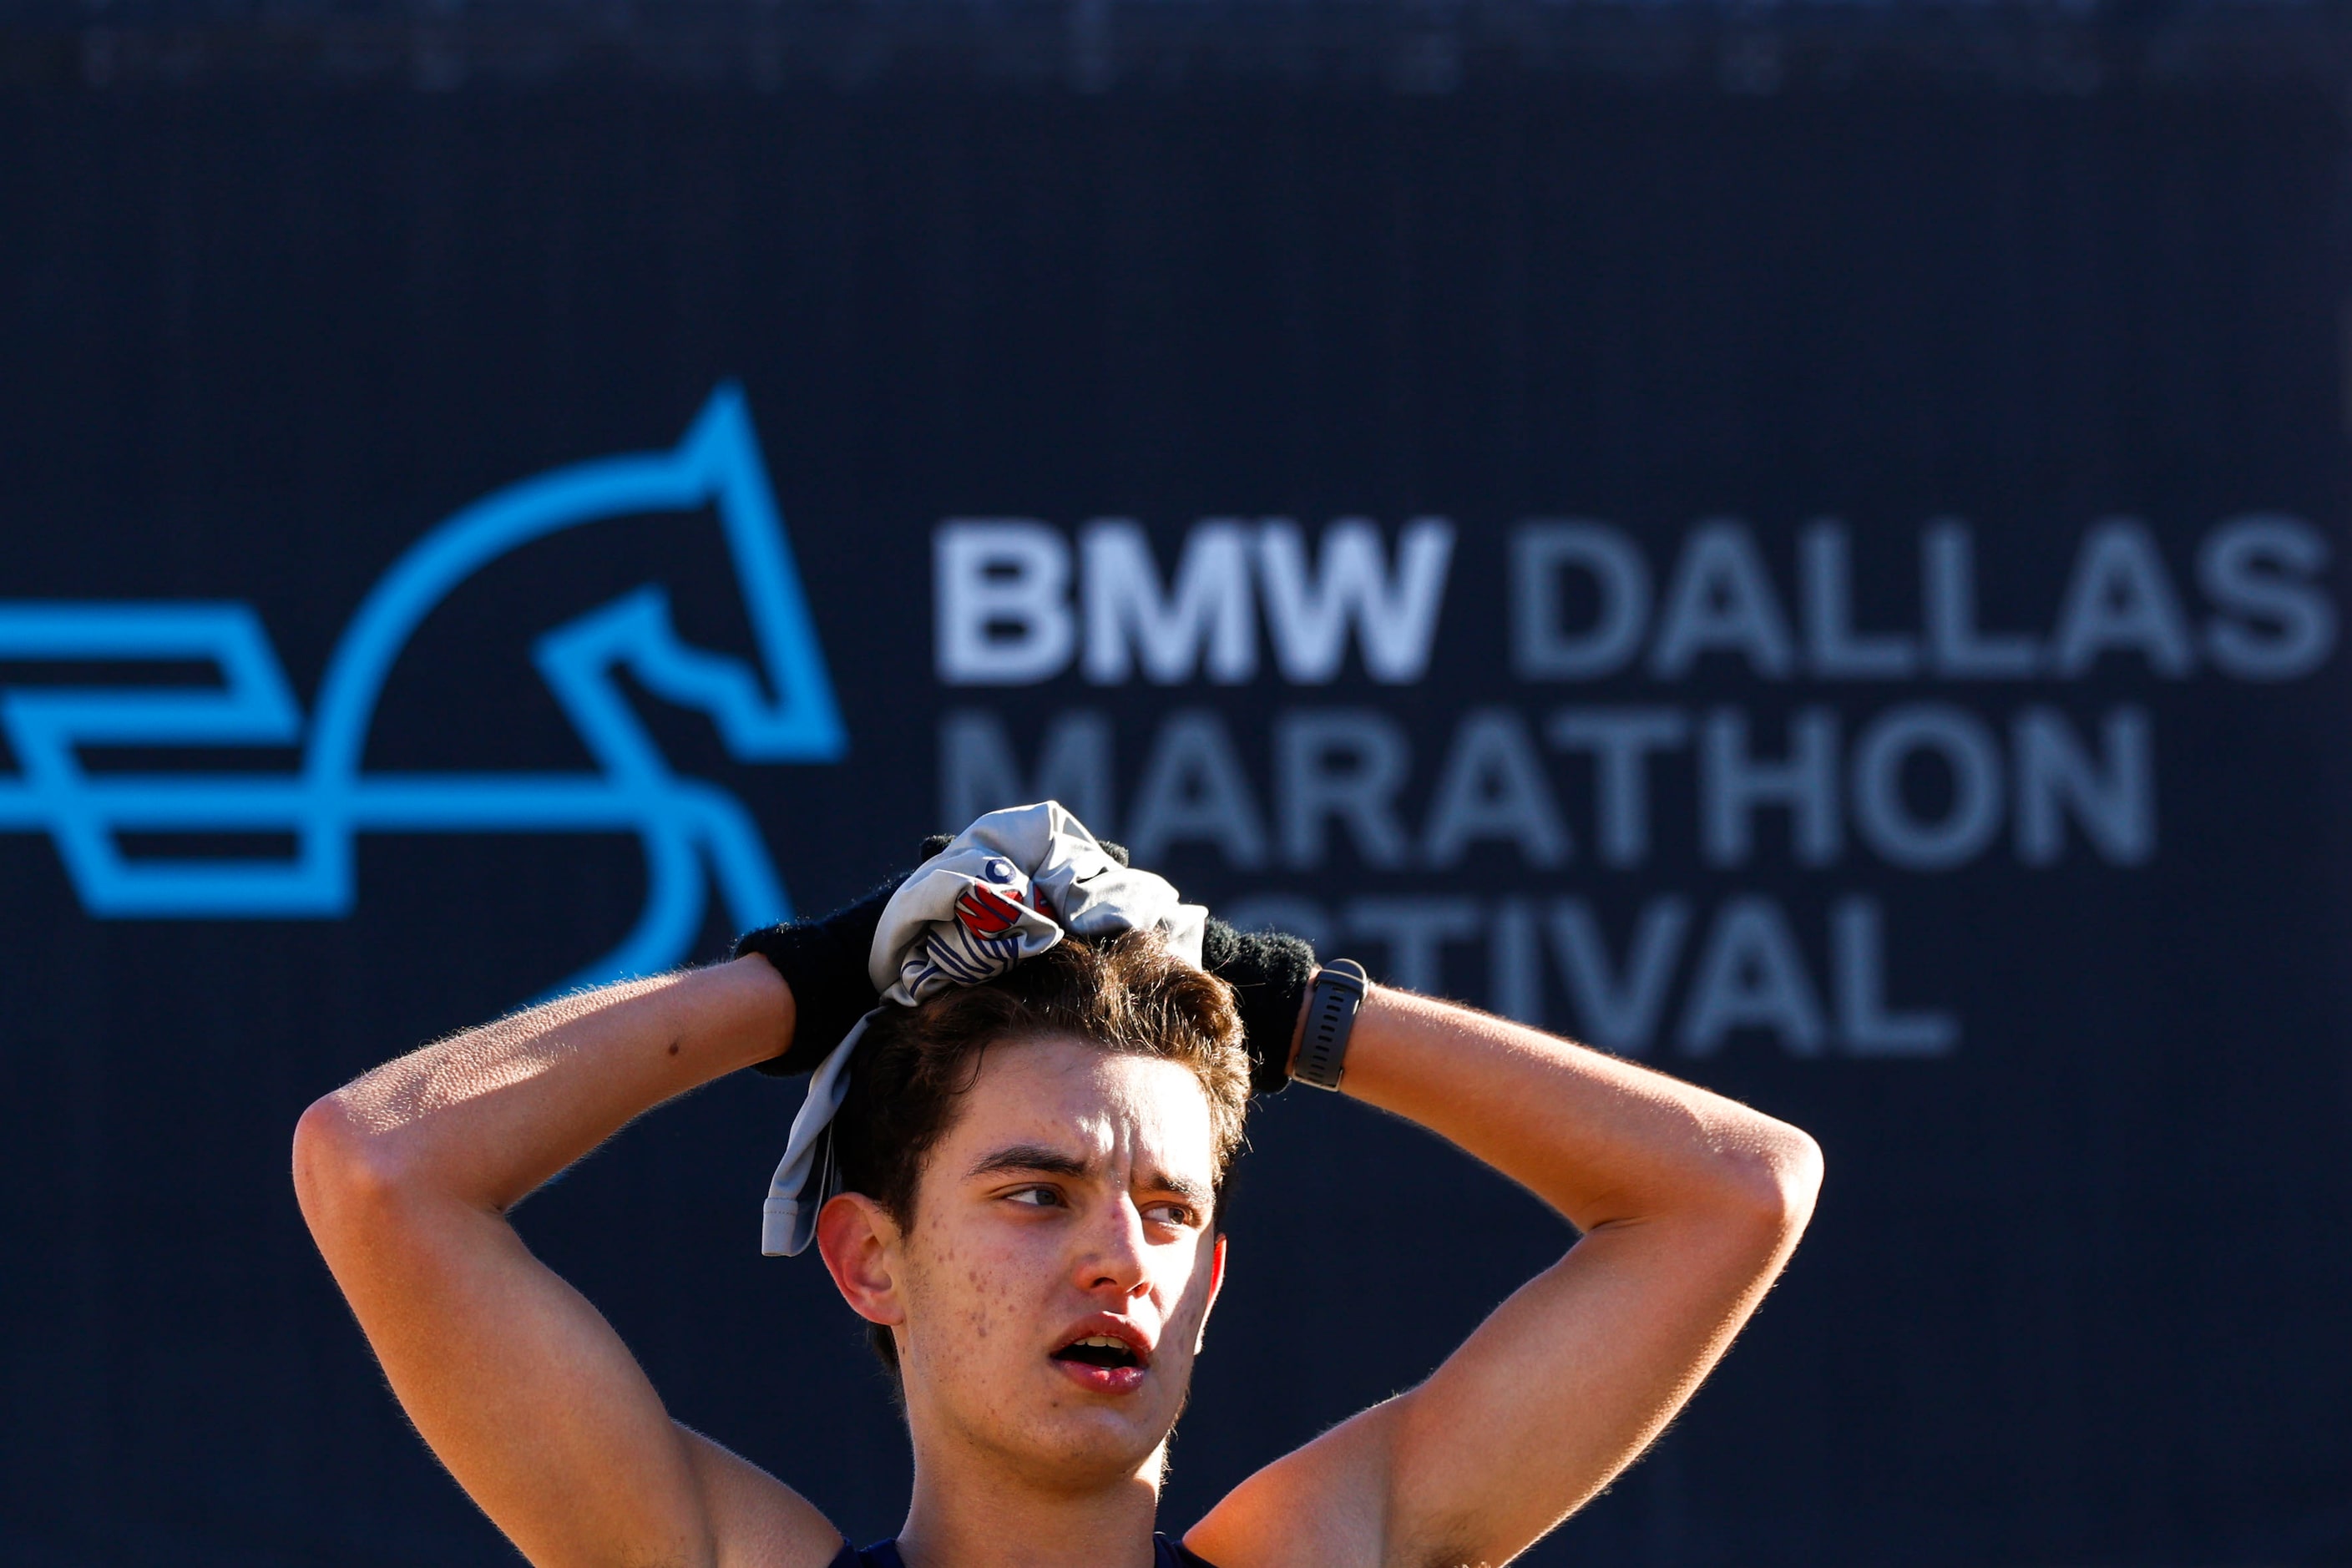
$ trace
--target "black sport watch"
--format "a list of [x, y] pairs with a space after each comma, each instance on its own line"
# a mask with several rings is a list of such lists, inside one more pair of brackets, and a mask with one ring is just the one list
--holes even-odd
[[1340, 959], [1324, 964], [1318, 971], [1310, 994], [1304, 1027], [1291, 1075], [1295, 1080], [1326, 1090], [1339, 1090], [1343, 1075], [1345, 1056], [1353, 1024], [1368, 991], [1369, 975], [1356, 961]]

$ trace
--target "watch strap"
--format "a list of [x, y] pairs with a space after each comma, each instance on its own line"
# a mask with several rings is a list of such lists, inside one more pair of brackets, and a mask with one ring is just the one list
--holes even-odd
[[1291, 1076], [1296, 1080], [1328, 1091], [1340, 1089], [1346, 1052], [1353, 1025], [1368, 990], [1370, 977], [1360, 963], [1341, 958], [1324, 964], [1318, 972], [1309, 994], [1305, 1023]]

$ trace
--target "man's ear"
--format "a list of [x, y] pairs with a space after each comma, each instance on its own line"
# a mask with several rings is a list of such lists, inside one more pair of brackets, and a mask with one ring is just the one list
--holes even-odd
[[1208, 1294], [1196, 1339], [1194, 1352], [1197, 1357], [1204, 1346], [1207, 1322], [1222, 1289], [1227, 1260], [1227, 1237], [1222, 1231], [1214, 1238]]
[[855, 1311], [870, 1322], [887, 1325], [904, 1323], [907, 1315], [897, 1280], [898, 1226], [880, 1205], [863, 1194], [841, 1193], [829, 1199], [818, 1216], [816, 1237], [819, 1252], [840, 1293]]

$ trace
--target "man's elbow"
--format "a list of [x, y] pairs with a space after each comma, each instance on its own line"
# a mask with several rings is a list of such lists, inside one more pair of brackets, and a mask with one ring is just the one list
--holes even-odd
[[323, 1248], [337, 1232], [365, 1222], [366, 1215], [381, 1209], [401, 1186], [400, 1165], [387, 1139], [365, 1127], [342, 1090], [315, 1100], [298, 1121], [292, 1143], [292, 1173], [297, 1197], [306, 1221]]
[[1824, 1173], [1824, 1157], [1817, 1142], [1800, 1129], [1769, 1119], [1750, 1136], [1725, 1152], [1726, 1208], [1776, 1249], [1792, 1245], [1811, 1218]]

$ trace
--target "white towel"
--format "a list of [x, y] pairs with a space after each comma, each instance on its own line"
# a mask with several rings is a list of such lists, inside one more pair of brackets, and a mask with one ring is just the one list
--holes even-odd
[[[1185, 904], [1164, 878], [1118, 865], [1080, 821], [1055, 801], [984, 814], [909, 876], [886, 905], [869, 954], [869, 975], [886, 1005], [912, 1005], [953, 986], [991, 980], [1059, 942], [1066, 933], [1094, 939], [1137, 930], [1158, 930], [1173, 954], [1198, 966], [1207, 912], [1203, 906]], [[768, 1256], [797, 1255], [813, 1238], [817, 1212], [839, 1186], [828, 1131], [847, 1089], [850, 1058], [878, 1007], [866, 1015], [814, 1073], [763, 1205], [762, 1252]]]

